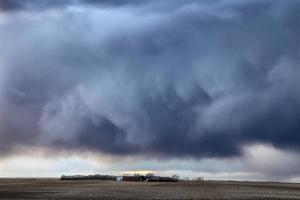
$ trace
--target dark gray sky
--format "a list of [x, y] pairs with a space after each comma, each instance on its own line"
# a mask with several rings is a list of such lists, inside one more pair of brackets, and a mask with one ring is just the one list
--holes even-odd
[[152, 159], [220, 159], [245, 158], [245, 147], [259, 144], [268, 145], [283, 152], [298, 153], [300, 146], [300, 91], [299, 87], [300, 31], [300, 2], [291, 0], [283, 1], [229, 1], [163, 0], [159, 1], [135, 0], [56, 0], [0, 0], [0, 157], [12, 157], [19, 153], [18, 149], [44, 148], [55, 154], [66, 152], [90, 152], [113, 156], [129, 157], [133, 156], [148, 157]]

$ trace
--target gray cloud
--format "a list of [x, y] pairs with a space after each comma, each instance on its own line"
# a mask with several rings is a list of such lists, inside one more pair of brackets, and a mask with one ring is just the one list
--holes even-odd
[[299, 38], [299, 17], [300, 5], [297, 1], [275, 2], [215, 2], [211, 3], [190, 1], [183, 3], [175, 2], [169, 6], [165, 2], [144, 4], [134, 7], [124, 5], [135, 4], [135, 1], [119, 1], [118, 8], [112, 7], [94, 9], [86, 4], [76, 4], [81, 10], [62, 9], [55, 13], [45, 10], [41, 11], [38, 16], [27, 8], [39, 5], [47, 6], [70, 5], [70, 1], [21, 1], [1, 1], [1, 10], [25, 9], [27, 14], [6, 13], [6, 18], [0, 26], [1, 37], [0, 58], [1, 73], [0, 80], [0, 99], [1, 107], [0, 146], [1, 154], [5, 155], [18, 146], [44, 146], [59, 150], [86, 150], [118, 155], [149, 155], [155, 157], [228, 157], [240, 155], [244, 144], [261, 143], [270, 143], [279, 148], [299, 150], [300, 93], [298, 87]]
[[68, 6], [79, 5], [84, 5], [101, 6], [110, 7], [131, 6], [136, 6], [149, 3], [152, 1], [146, 0], [112, 0], [114, 1], [108, 0], [2, 0], [0, 3], [0, 10], [5, 11], [29, 10], [45, 10], [53, 8], [63, 8]]
[[251, 173], [255, 173], [258, 179], [263, 180], [268, 180], [279, 181], [281, 180], [290, 181], [294, 178], [297, 179], [296, 177], [300, 174], [299, 165], [299, 157], [297, 152], [284, 151], [276, 149], [274, 147], [266, 145], [256, 145], [245, 149], [245, 154], [244, 158], [242, 162], [242, 169]]
[[72, 0], [60, 0], [62, 1], [56, 0], [13, 0], [4, 0], [0, 2], [0, 10], [5, 11], [11, 11], [33, 9], [49, 8], [55, 6], [64, 6], [68, 4], [72, 4], [76, 2]]

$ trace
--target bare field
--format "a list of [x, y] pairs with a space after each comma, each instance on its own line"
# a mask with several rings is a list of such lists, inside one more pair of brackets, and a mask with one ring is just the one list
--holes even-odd
[[135, 182], [92, 181], [62, 181], [55, 179], [0, 179], [0, 199], [49, 199], [53, 200], [60, 199], [68, 199], [72, 200], [85, 199], [133, 199], [202, 199], [220, 200], [222, 199], [251, 200], [277, 200], [282, 199], [287, 200], [296, 199], [300, 199], [300, 184], [282, 183], [254, 182], [217, 181], [208, 181], [201, 183], [186, 182], [170, 183], [157, 183]]

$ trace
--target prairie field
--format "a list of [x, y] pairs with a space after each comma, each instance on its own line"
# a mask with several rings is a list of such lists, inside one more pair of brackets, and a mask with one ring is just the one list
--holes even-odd
[[300, 184], [286, 183], [256, 182], [219, 181], [191, 182], [163, 183], [131, 182], [97, 181], [82, 180], [80, 181], [61, 181], [57, 179], [0, 179], [0, 199], [6, 200], [13, 199], [49, 199], [53, 200], [60, 199], [72, 199], [76, 200], [81, 199], [97, 199], [102, 200], [106, 199], [110, 200], [119, 199], [129, 200], [138, 199], [197, 199], [224, 200], [228, 199], [245, 200], [285, 200], [300, 199]]

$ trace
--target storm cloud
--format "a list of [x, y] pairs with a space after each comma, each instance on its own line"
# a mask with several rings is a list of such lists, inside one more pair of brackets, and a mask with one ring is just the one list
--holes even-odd
[[11, 12], [9, 11], [28, 10], [45, 10], [55, 8], [62, 8], [67, 6], [76, 5], [81, 5], [83, 4], [95, 6], [120, 7], [118, 6], [134, 6], [151, 3], [150, 2], [152, 1], [146, 0], [112, 0], [114, 1], [108, 0], [4, 0], [0, 1], [0, 10]]
[[[300, 150], [300, 91], [299, 87], [300, 31], [300, 3], [296, 1], [166, 1], [87, 1], [47, 1], [19, 0], [7, 1], [0, 2], [0, 8], [4, 11], [0, 17], [0, 106], [0, 154], [5, 155], [12, 152], [19, 146], [30, 147], [34, 146], [48, 148], [58, 151], [70, 151], [77, 150], [99, 152], [111, 155], [141, 155], [155, 157], [190, 157], [194, 158], [215, 157], [230, 157], [242, 155], [242, 146], [259, 143], [267, 143], [281, 149], [296, 151]], [[12, 11], [22, 10], [22, 13]]]

